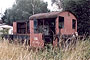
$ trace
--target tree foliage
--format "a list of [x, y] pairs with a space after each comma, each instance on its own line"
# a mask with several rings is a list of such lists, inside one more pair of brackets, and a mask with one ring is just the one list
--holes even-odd
[[13, 8], [6, 9], [6, 10], [3, 17], [2, 18], [3, 22], [8, 24], [12, 25], [13, 21], [22, 20], [28, 20], [29, 19], [29, 15], [30, 16], [37, 13], [44, 13], [49, 11], [47, 8], [47, 3], [44, 2], [40, 0], [16, 0], [15, 4], [11, 7]]
[[63, 9], [64, 10], [72, 12], [77, 18], [78, 20], [78, 30], [79, 34], [88, 34], [86, 33], [90, 34], [90, 0], [59, 0], [60, 1], [61, 1], [60, 5], [57, 1], [59, 1], [57, 0], [52, 0], [53, 3], [57, 3], [58, 5], [56, 6], [61, 6]]

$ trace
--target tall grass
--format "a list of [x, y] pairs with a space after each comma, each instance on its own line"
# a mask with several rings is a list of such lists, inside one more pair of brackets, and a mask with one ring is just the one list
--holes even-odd
[[9, 43], [8, 40], [2, 41], [1, 39], [0, 44], [0, 60], [89, 60], [90, 58], [90, 38], [84, 41], [81, 41], [81, 40], [77, 42], [75, 46], [69, 46], [69, 48], [62, 48], [64, 49], [60, 48], [60, 49], [57, 47], [53, 48], [50, 44], [49, 46], [44, 48], [45, 49], [34, 49], [32, 48], [31, 50], [29, 46], [20, 45], [18, 44], [16, 45], [12, 43]]

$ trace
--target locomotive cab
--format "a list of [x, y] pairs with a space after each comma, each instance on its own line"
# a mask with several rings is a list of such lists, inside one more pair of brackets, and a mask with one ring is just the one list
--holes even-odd
[[30, 16], [29, 20], [30, 18], [30, 46], [38, 47], [42, 47], [48, 44], [52, 44], [52, 45], [56, 46], [58, 42], [58, 37], [61, 35], [71, 35], [75, 33], [76, 31], [77, 33], [77, 21], [76, 17], [71, 13], [66, 11], [64, 12], [55, 12], [45, 13], [37, 14]]

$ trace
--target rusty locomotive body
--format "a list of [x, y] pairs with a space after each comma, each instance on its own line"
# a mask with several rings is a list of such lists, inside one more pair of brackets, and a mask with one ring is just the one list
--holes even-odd
[[13, 22], [13, 32], [12, 39], [16, 39], [15, 38], [19, 39], [23, 38], [21, 39], [27, 39], [29, 41], [30, 45], [30, 46], [35, 47], [43, 47], [45, 44], [49, 43], [55, 46], [57, 45], [58, 41], [58, 37], [62, 35], [73, 35], [76, 31], [77, 33], [77, 20], [75, 16], [71, 13], [67, 11], [63, 11], [65, 12], [55, 12], [45, 13], [37, 14], [30, 16], [28, 21], [24, 21], [23, 23], [23, 21], [19, 22]]

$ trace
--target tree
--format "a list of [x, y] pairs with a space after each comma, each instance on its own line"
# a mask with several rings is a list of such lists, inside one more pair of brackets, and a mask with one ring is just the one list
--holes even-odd
[[[61, 7], [60, 6], [64, 9], [63, 10], [69, 11], [75, 15], [77, 17], [78, 21], [78, 30], [79, 34], [88, 34], [86, 33], [90, 34], [90, 8], [89, 3], [90, 5], [90, 0], [52, 0], [52, 2], [58, 4], [57, 6]], [[60, 3], [56, 2], [58, 1], [62, 2]]]
[[40, 0], [16, 0], [15, 4], [11, 7], [13, 8], [6, 9], [6, 10], [3, 17], [2, 18], [2, 19], [4, 23], [12, 25], [13, 21], [22, 20], [28, 20], [30, 16], [34, 14], [41, 13], [49, 12], [49, 10], [47, 8], [47, 3], [44, 2]]

